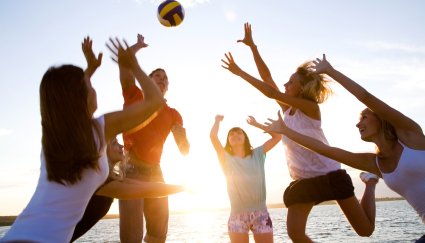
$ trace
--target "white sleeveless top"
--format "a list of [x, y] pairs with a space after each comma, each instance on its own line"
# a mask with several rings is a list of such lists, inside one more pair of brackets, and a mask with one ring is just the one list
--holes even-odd
[[[282, 136], [282, 140], [285, 148], [287, 165], [291, 178], [294, 180], [310, 178], [326, 174], [329, 172], [337, 170], [341, 168], [340, 163], [319, 154], [303, 147], [285, 136]], [[328, 143], [321, 127], [321, 121], [312, 119], [299, 110], [297, 109], [293, 115], [289, 114], [291, 109], [286, 109], [283, 120], [288, 127], [300, 133], [316, 139], [328, 145]]]
[[[44, 153], [41, 153], [41, 160], [40, 175], [36, 189], [30, 201], [24, 210], [17, 218], [10, 229], [0, 241], [0, 242], [19, 241], [25, 241], [49, 243], [64, 243], [70, 241], [76, 225], [82, 217], [90, 198], [98, 188], [107, 178], [109, 171], [105, 144], [100, 150], [99, 166], [101, 170], [87, 169], [82, 172], [82, 179], [76, 184], [67, 186], [48, 180], [45, 162]], [[104, 121], [103, 116], [97, 119], [100, 126], [101, 136], [104, 137]], [[98, 147], [101, 145], [100, 140], [95, 136]]]
[[377, 157], [376, 160], [377, 166], [380, 171], [387, 186], [405, 198], [408, 203], [414, 208], [421, 218], [424, 224], [425, 222], [425, 150], [415, 150], [406, 146], [399, 141], [399, 143], [403, 146], [403, 150], [396, 168], [392, 173], [385, 173], [380, 169]]

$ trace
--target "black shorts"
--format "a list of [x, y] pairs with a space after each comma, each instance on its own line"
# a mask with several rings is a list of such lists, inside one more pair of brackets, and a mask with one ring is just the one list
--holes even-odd
[[315, 202], [315, 205], [325, 201], [334, 200], [339, 200], [346, 199], [354, 195], [354, 188], [350, 177], [345, 170], [337, 170], [328, 173], [328, 174], [312, 178], [302, 179], [291, 182], [284, 192], [283, 198], [286, 208], [294, 204]]
[[[93, 194], [86, 208], [83, 216], [76, 226], [72, 237], [70, 242], [73, 242], [90, 230], [93, 226], [107, 214], [112, 204], [114, 199], [109, 197]], [[108, 177], [104, 183], [97, 189], [95, 193], [103, 186], [115, 180], [110, 177]]]
[[415, 243], [425, 243], [425, 235], [423, 235], [420, 239], [416, 240]]

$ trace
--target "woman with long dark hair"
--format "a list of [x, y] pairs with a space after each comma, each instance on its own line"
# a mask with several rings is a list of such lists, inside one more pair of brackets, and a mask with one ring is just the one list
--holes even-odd
[[164, 100], [158, 88], [144, 72], [140, 67], [134, 55], [129, 49], [126, 43], [124, 48], [118, 39], [111, 39], [108, 47], [119, 64], [129, 68], [143, 88], [145, 95], [144, 101], [122, 110], [105, 114], [97, 118], [93, 117], [97, 104], [96, 93], [91, 84], [90, 77], [101, 64], [102, 55], [95, 56], [92, 50], [92, 42], [88, 36], [82, 44], [83, 51], [88, 61], [87, 71], [72, 65], [64, 65], [56, 67], [50, 67], [44, 75], [40, 85], [40, 102], [42, 133], [42, 143], [40, 177], [35, 191], [29, 203], [3, 238], [1, 242], [69, 242], [76, 224], [80, 220], [91, 197], [104, 182], [109, 174], [108, 162], [106, 152], [106, 144], [118, 134], [131, 129], [148, 120], [163, 106]]

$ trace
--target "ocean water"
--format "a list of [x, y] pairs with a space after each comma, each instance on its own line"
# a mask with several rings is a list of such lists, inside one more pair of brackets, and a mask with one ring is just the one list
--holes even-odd
[[[310, 214], [307, 227], [307, 234], [312, 238], [314, 242], [343, 242], [347, 243], [356, 242], [362, 243], [379, 242], [391, 243], [389, 242], [411, 242], [425, 234], [425, 226], [410, 206], [403, 200], [397, 201], [377, 202], [377, 209], [376, 226], [375, 231], [371, 237], [359, 237], [350, 226], [338, 205], [321, 205], [315, 206]], [[227, 233], [227, 223], [229, 211], [212, 211], [177, 214], [170, 214], [169, 231], [167, 242], [172, 243], [225, 243], [230, 242]], [[99, 222], [85, 235], [77, 241], [81, 243], [86, 242], [119, 242], [119, 223], [118, 219], [107, 219]], [[286, 215], [287, 211], [284, 207], [283, 208], [269, 209], [274, 228], [274, 240], [276, 243], [287, 242], [291, 242], [286, 231]], [[10, 227], [0, 227], [0, 238], [5, 234]], [[252, 235], [250, 233], [250, 242], [254, 242]]]

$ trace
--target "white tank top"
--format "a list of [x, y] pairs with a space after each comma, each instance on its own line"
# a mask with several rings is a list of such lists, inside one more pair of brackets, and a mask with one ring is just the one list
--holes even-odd
[[[341, 167], [340, 163], [319, 154], [303, 147], [285, 136], [283, 136], [282, 139], [285, 149], [288, 168], [291, 178], [294, 180], [310, 178], [326, 174], [331, 171], [339, 170]], [[284, 114], [284, 123], [290, 128], [300, 133], [314, 138], [328, 145], [328, 143], [321, 127], [321, 121], [312, 119], [297, 109], [293, 115], [288, 114], [291, 109], [287, 109]]]
[[[89, 200], [99, 186], [101, 186], [108, 176], [109, 170], [106, 153], [106, 146], [104, 145], [100, 149], [99, 166], [100, 170], [88, 169], [83, 170], [81, 181], [73, 185], [67, 186], [48, 180], [45, 163], [44, 152], [41, 153], [41, 160], [40, 175], [36, 189], [29, 203], [20, 215], [19, 215], [10, 229], [0, 241], [1, 242], [17, 242], [24, 241], [50, 243], [69, 242], [74, 231], [76, 225], [83, 215]], [[104, 121], [103, 116], [97, 119], [101, 127], [102, 137], [104, 132]], [[96, 143], [100, 148], [100, 138], [96, 138]]]
[[385, 173], [380, 169], [377, 157], [376, 160], [377, 166], [380, 171], [387, 186], [405, 198], [410, 205], [414, 208], [421, 218], [424, 224], [425, 222], [425, 150], [418, 150], [410, 149], [399, 141], [399, 143], [403, 146], [403, 150], [396, 168], [392, 173]]

